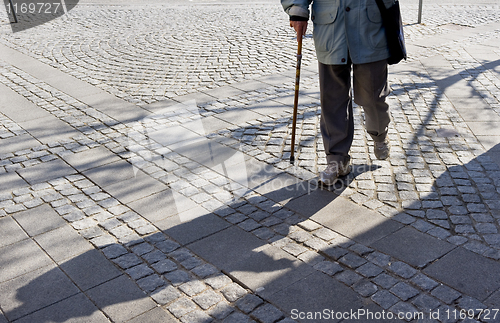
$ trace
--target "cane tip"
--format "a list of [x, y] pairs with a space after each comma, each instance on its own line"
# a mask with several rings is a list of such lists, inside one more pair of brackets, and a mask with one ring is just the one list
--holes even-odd
[[295, 160], [294, 156], [291, 156], [290, 159], [290, 164], [292, 164], [293, 165]]

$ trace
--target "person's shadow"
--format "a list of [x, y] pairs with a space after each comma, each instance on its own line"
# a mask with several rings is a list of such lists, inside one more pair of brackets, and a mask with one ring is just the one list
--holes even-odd
[[[137, 288], [133, 284], [110, 260], [105, 270], [109, 272], [107, 279], [96, 286], [84, 286], [80, 283], [71, 280], [64, 274], [66, 270], [79, 267], [83, 263], [88, 263], [92, 257], [103, 257], [98, 250], [91, 250], [66, 262], [60, 268], [40, 269], [40, 275], [15, 291], [15, 302], [20, 305], [7, 310], [3, 307], [5, 315], [9, 320], [23, 322], [26, 318], [31, 322], [64, 322], [73, 318], [93, 317], [98, 311], [98, 307], [102, 309], [111, 305], [124, 304], [128, 302], [149, 299], [146, 295]], [[299, 199], [309, 195], [309, 204], [299, 206], [305, 211], [291, 220], [281, 222], [281, 233], [284, 238], [297, 223], [312, 217], [337, 198], [344, 188], [360, 174], [374, 170], [379, 166], [354, 165], [351, 175], [341, 178], [332, 192], [320, 188], [315, 180], [298, 181], [280, 189], [263, 192], [264, 196], [276, 202], [282, 202], [285, 207], [297, 208], [296, 204]], [[268, 271], [254, 262], [233, 262], [230, 272], [222, 268], [223, 272], [231, 276], [231, 272], [248, 273], [259, 275], [275, 272], [284, 273], [301, 270], [308, 276], [312, 267], [306, 262], [298, 262], [288, 258], [275, 259], [275, 255], [268, 254], [256, 247], [249, 256], [274, 265]], [[473, 168], [479, 164], [487, 166], [488, 171], [498, 172], [499, 168], [500, 143], [484, 154], [464, 165], [456, 168]], [[350, 303], [340, 305], [346, 310], [350, 307], [382, 310], [370, 300], [368, 304], [362, 297], [353, 298], [345, 297]], [[205, 249], [222, 250], [235, 243], [235, 240], [209, 242], [211, 239], [201, 239]], [[361, 235], [350, 237], [354, 242], [363, 242], [365, 237], [380, 230], [388, 223], [382, 223]], [[200, 226], [195, 219], [178, 225], [175, 232], [192, 231], [194, 226]], [[500, 299], [484, 295], [485, 303], [491, 308], [500, 308]], [[310, 296], [311, 291], [293, 290], [298, 294], [291, 297], [295, 299]], [[335, 255], [338, 248], [333, 247], [322, 250], [323, 255]], [[323, 305], [323, 301], [312, 300], [305, 303], [313, 310], [316, 303]], [[494, 177], [493, 185], [497, 190], [500, 185], [500, 178]], [[276, 275], [267, 285], [273, 286], [281, 278]], [[225, 207], [231, 209], [241, 206], [239, 201]], [[220, 259], [226, 260], [232, 255], [221, 255]], [[263, 298], [272, 297], [267, 295], [254, 291]], [[264, 246], [269, 241], [263, 240], [259, 245]], [[267, 286], [260, 286], [259, 290], [266, 290]], [[334, 285], [335, 289], [344, 288], [339, 285]], [[442, 182], [442, 178], [437, 178], [436, 183]], [[166, 279], [165, 286], [171, 283]], [[108, 287], [99, 289], [101, 285]], [[448, 171], [454, 171], [453, 166]], [[164, 232], [169, 235], [169, 229]], [[190, 279], [196, 279], [193, 275]]]

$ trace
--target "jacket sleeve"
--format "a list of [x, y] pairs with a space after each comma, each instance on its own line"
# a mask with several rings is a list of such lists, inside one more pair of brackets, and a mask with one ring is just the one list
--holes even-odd
[[307, 21], [309, 18], [309, 6], [312, 0], [281, 0], [281, 3], [285, 12], [290, 16], [290, 20], [296, 20]]

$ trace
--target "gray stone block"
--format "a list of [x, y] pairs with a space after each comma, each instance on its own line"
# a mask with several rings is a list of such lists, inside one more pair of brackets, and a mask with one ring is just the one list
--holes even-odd
[[82, 293], [78, 293], [78, 294], [67, 298], [61, 301], [23, 317], [15, 321], [22, 323], [45, 322], [51, 321], [52, 322], [69, 322], [82, 323], [86, 322], [105, 323], [109, 321], [101, 311]]
[[404, 301], [406, 301], [411, 298], [415, 296], [419, 293], [416, 289], [403, 282], [400, 282], [391, 288], [390, 291]]
[[119, 276], [122, 273], [107, 259], [99, 252], [96, 250], [90, 250], [61, 264], [60, 267], [81, 290], [85, 291], [90, 288], [94, 287]]
[[158, 307], [144, 313], [138, 316], [131, 320], [127, 321], [127, 323], [140, 323], [153, 322], [172, 323], [176, 323], [177, 321], [168, 311], [160, 307]]
[[24, 135], [15, 136], [8, 138], [0, 139], [0, 155], [3, 154], [13, 153], [15, 152], [40, 146], [40, 142], [35, 139], [29, 134], [22, 134]]
[[43, 248], [52, 259], [59, 263], [74, 256], [76, 256], [88, 251], [94, 249], [90, 243], [69, 226], [64, 226], [37, 236], [34, 238], [39, 245]]
[[121, 160], [121, 158], [104, 147], [101, 146], [94, 148], [81, 152], [64, 156], [63, 158], [66, 162], [79, 171], [83, 171], [100, 166]]
[[[2, 265], [2, 270], [0, 270], [0, 282], [3, 282], [39, 268], [53, 264], [52, 260], [30, 239], [26, 239], [0, 248], [0, 262]], [[24, 256], [19, 255], [29, 255], [29, 257]]]
[[121, 202], [126, 204], [162, 191], [166, 190], [168, 187], [164, 184], [156, 180], [139, 170], [134, 177], [109, 185], [104, 188], [104, 191], [108, 193]]
[[53, 179], [70, 175], [76, 174], [76, 171], [61, 159], [58, 159], [47, 162], [38, 164], [37, 165], [21, 169], [17, 171], [19, 175], [31, 185], [39, 183], [48, 181]]
[[209, 262], [219, 268], [225, 268], [233, 263], [237, 260], [242, 260], [251, 256], [254, 250], [265, 245], [263, 241], [251, 234], [241, 229], [235, 227], [231, 227], [194, 243], [189, 245], [190, 250]]
[[5, 217], [0, 219], [0, 248], [23, 240], [28, 238], [28, 236], [16, 222], [12, 217]]
[[374, 248], [404, 261], [411, 265], [418, 267], [422, 267], [437, 259], [452, 250], [455, 246], [451, 244], [422, 233], [410, 227], [406, 227], [370, 245], [370, 246]]
[[127, 321], [156, 307], [156, 304], [149, 298], [129, 279], [123, 275], [91, 289], [86, 292], [87, 296], [109, 317], [114, 321]]
[[1, 173], [0, 176], [0, 183], [3, 183], [0, 187], [0, 194], [3, 193], [9, 193], [16, 189], [18, 189], [29, 186], [27, 182], [16, 173], [15, 172], [11, 172], [9, 173]]
[[500, 269], [497, 262], [474, 253], [459, 247], [450, 253], [437, 261], [424, 270], [426, 274], [454, 288], [463, 293], [476, 298], [482, 301], [489, 297], [494, 292], [500, 288]]
[[363, 306], [363, 303], [357, 293], [323, 273], [315, 272], [310, 275], [298, 281], [286, 288], [268, 297], [269, 301], [279, 307], [287, 313], [290, 313], [294, 309], [300, 312], [309, 312], [322, 311], [325, 309], [330, 309], [339, 312], [355, 310]]
[[[208, 236], [225, 229], [230, 226], [230, 224], [212, 213], [207, 214], [206, 210], [200, 207], [196, 207], [178, 215], [174, 215], [157, 222], [156, 226], [166, 234], [182, 244], [185, 245], [201, 239]], [[194, 217], [192, 220], [186, 222], [182, 219]]]
[[266, 323], [273, 323], [284, 317], [283, 313], [277, 308], [271, 304], [267, 303], [263, 305], [254, 310], [251, 314], [251, 316], [256, 318], [259, 322]]
[[60, 269], [54, 266], [47, 266], [40, 269], [33, 271], [0, 284], [0, 293], [2, 296], [0, 299], [0, 306], [8, 319], [12, 321], [23, 316], [58, 302], [66, 298], [79, 293], [78, 289], [67, 277]]
[[180, 194], [174, 193], [168, 189], [163, 191], [159, 192], [132, 202], [128, 204], [129, 207], [155, 225], [159, 221], [181, 212], [194, 208], [196, 204], [190, 200], [182, 196], [179, 198], [174, 198], [174, 194]]
[[96, 167], [83, 172], [84, 175], [101, 187], [105, 187], [134, 177], [134, 170], [131, 164], [124, 160], [121, 160], [113, 162], [107, 164]]
[[52, 230], [61, 227], [67, 223], [55, 212], [51, 206], [47, 204], [43, 204], [43, 205], [24, 211], [18, 213], [13, 216], [16, 220], [22, 227], [30, 236], [35, 236]]
[[400, 224], [364, 207], [359, 206], [352, 202], [337, 196], [330, 192], [317, 190], [309, 194], [293, 200], [286, 206], [337, 232], [365, 245], [372, 243], [388, 235], [401, 228]]

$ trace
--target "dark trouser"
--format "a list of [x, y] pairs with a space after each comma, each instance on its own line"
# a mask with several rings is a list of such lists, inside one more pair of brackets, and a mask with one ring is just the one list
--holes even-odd
[[365, 126], [367, 131], [375, 141], [380, 142], [385, 140], [390, 119], [388, 108], [385, 98], [389, 93], [387, 78], [388, 73], [386, 60], [364, 64], [328, 65], [319, 63], [320, 96], [321, 104], [321, 115], [320, 126], [328, 162], [337, 161], [344, 161], [348, 155], [353, 140], [354, 130], [351, 90], [351, 67], [353, 70], [354, 102], [363, 107], [365, 114]]

